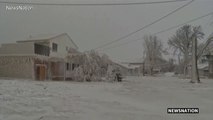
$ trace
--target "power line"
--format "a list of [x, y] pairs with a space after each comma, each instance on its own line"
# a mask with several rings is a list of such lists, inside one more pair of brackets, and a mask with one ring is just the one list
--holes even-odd
[[208, 16], [213, 15], [213, 12], [211, 12], [207, 14], [196, 18], [186, 22], [182, 24], [177, 25], [169, 28], [165, 30], [160, 31], [154, 34], [155, 35], [165, 32], [178, 27], [185, 25], [185, 24], [193, 22]]
[[22, 4], [33, 5], [45, 5], [60, 6], [105, 6], [120, 5], [135, 5], [150, 4], [157, 4], [166, 3], [179, 2], [188, 1], [186, 0], [166, 0], [166, 1], [146, 2], [134, 2], [118, 3], [39, 3], [27, 2], [23, 2], [7, 1], [0, 1], [0, 3], [9, 4], [20, 4], [24, 5]]
[[[179, 24], [166, 29], [155, 33], [152, 35], [156, 35], [161, 33], [166, 32], [173, 29], [177, 28], [189, 23], [196, 21], [209, 16], [212, 15], [213, 15], [213, 12], [211, 12], [209, 13], [204, 15], [193, 19], [188, 21], [184, 23]], [[138, 39], [126, 42], [125, 43], [110, 47], [109, 47], [105, 49], [102, 50], [104, 50], [111, 49], [125, 45], [130, 43], [138, 41], [144, 38], [140, 38]]]
[[103, 51], [106, 50], [116, 48], [124, 45], [129, 44], [133, 42], [139, 41], [143, 39], [144, 38], [140, 38], [132, 41], [128, 41], [124, 43], [110, 47], [108, 47], [104, 49], [102, 49]]
[[173, 14], [178, 11], [192, 3], [194, 0], [191, 0], [191, 1], [178, 8], [173, 11], [162, 17], [147, 25], [142, 27], [143, 28], [141, 28], [126, 35], [120, 38], [110, 42], [104, 44], [94, 49], [96, 50], [100, 48], [102, 48], [109, 45], [122, 40], [136, 33], [145, 29], [158, 22]]

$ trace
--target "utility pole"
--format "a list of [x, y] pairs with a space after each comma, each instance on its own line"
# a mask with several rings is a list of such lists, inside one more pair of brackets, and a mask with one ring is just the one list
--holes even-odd
[[143, 61], [142, 66], [142, 75], [145, 76], [145, 63]]
[[191, 81], [189, 82], [194, 83], [200, 83], [199, 75], [197, 65], [197, 38], [195, 37], [193, 37], [192, 42], [192, 66], [191, 71], [192, 69], [191, 73], [192, 77], [191, 75]]

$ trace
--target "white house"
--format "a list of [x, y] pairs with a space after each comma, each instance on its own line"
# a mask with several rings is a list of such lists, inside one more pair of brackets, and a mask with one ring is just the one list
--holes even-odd
[[0, 48], [0, 76], [3, 77], [9, 77], [35, 79], [41, 80], [50, 79], [65, 79], [66, 77], [66, 66], [70, 64], [66, 62], [66, 57], [68, 54], [69, 49], [74, 49], [77, 51], [78, 47], [77, 46], [69, 36], [66, 32], [62, 34], [49, 36], [32, 36], [27, 40], [17, 41], [16, 43], [2, 44]]

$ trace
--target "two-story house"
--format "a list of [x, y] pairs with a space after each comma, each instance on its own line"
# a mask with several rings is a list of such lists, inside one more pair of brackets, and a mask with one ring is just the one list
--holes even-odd
[[34, 37], [31, 36], [28, 40], [18, 41], [16, 43], [2, 44], [0, 48], [0, 77], [24, 78], [38, 80], [53, 79], [66, 79], [67, 64], [68, 65], [70, 64], [66, 62], [66, 58], [70, 49], [74, 49], [77, 50], [78, 48], [77, 46], [69, 36], [68, 34], [64, 33], [62, 34], [50, 36]]

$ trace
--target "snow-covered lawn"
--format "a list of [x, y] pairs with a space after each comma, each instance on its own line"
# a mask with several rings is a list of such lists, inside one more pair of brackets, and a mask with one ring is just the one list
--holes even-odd
[[[66, 82], [46, 82], [38, 81], [16, 80], [0, 80], [0, 120], [213, 120], [213, 80], [202, 80], [203, 84], [190, 84], [188, 80], [183, 80], [173, 77], [128, 77], [121, 83], [92, 82], [88, 83]], [[167, 114], [167, 107], [196, 107], [200, 108], [200, 114], [183, 114], [177, 115]]]

